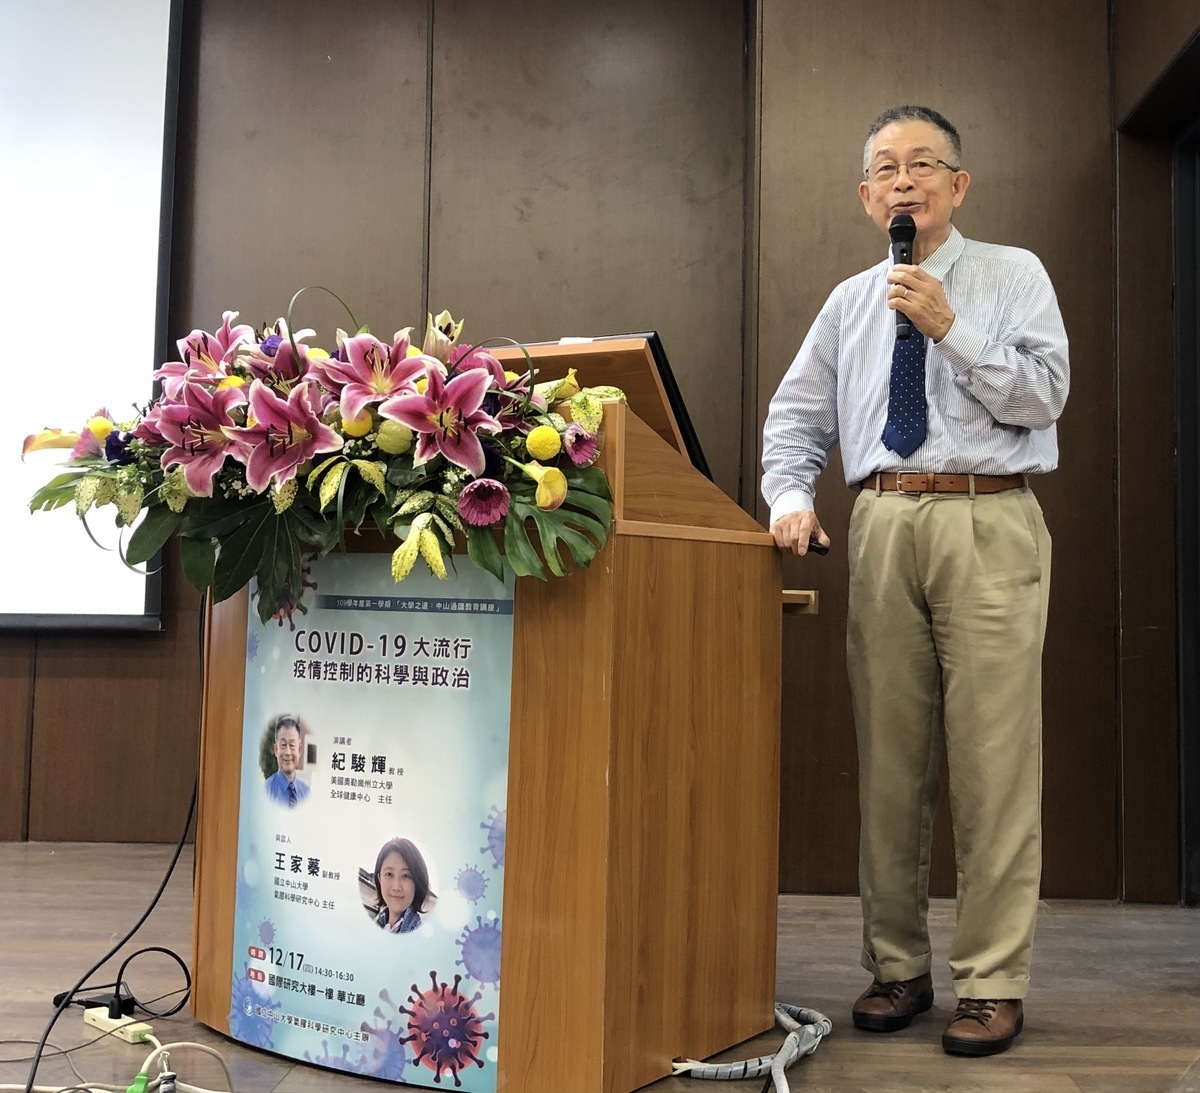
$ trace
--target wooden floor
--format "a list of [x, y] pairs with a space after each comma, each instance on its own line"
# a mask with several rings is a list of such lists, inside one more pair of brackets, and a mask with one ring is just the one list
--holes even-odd
[[[858, 902], [852, 898], [785, 896], [780, 898], [778, 998], [824, 1012], [834, 1023], [834, 1034], [789, 1072], [793, 1091], [943, 1091], [955, 1093], [1200, 1093], [1200, 911], [1170, 907], [1063, 901], [1045, 902], [1038, 922], [1034, 989], [1027, 1001], [1025, 1031], [1011, 1051], [988, 1060], [948, 1057], [940, 1050], [940, 1035], [953, 1003], [945, 966], [935, 967], [935, 1010], [896, 1035], [872, 1035], [852, 1029], [848, 1007], [867, 979], [858, 965]], [[0, 843], [0, 1027], [7, 1038], [38, 1038], [52, 1010], [50, 997], [69, 986], [140, 915], [160, 880], [171, 851], [163, 846], [96, 844]], [[155, 1033], [163, 1042], [193, 1040], [217, 1046], [230, 1064], [237, 1093], [268, 1093], [385, 1088], [380, 1084], [293, 1063], [234, 1044], [183, 1015], [153, 1022]], [[186, 852], [158, 908], [135, 940], [140, 945], [165, 945], [189, 958], [191, 928], [191, 850]], [[144, 1058], [143, 1049], [108, 1039], [75, 1053], [76, 1065], [89, 1081], [127, 1084]], [[146, 999], [179, 986], [177, 967], [160, 957], [144, 957], [127, 976], [136, 995]], [[758, 1093], [762, 1080], [720, 1083], [667, 1078], [646, 1088], [654, 1093]], [[198, 1053], [178, 1051], [172, 1061], [183, 1082], [223, 1089], [218, 1065]], [[9, 1040], [0, 1046], [0, 1083], [25, 1083], [29, 1064], [12, 1061], [32, 1050]], [[50, 1039], [65, 1048], [92, 1038], [74, 1007], [61, 1018]], [[935, 951], [943, 961], [953, 923], [953, 904], [936, 900], [931, 915]], [[39, 1084], [65, 1087], [75, 1081], [63, 1058], [52, 1058], [39, 1070]], [[783, 1035], [769, 1034], [740, 1046], [727, 1057], [742, 1058], [775, 1051]]]

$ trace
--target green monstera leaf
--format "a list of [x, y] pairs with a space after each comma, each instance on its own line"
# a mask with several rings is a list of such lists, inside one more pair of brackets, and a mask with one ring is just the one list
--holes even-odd
[[[511, 504], [504, 526], [505, 553], [516, 575], [547, 579], [547, 568], [554, 576], [565, 576], [566, 570], [561, 548], [565, 547], [575, 565], [581, 568], [588, 566], [605, 544], [612, 520], [611, 497], [604, 474], [595, 468], [577, 469], [566, 471], [568, 490], [565, 502], [554, 510], [542, 510], [535, 503], [535, 487], [533, 482], [510, 482]], [[530, 536], [531, 523], [542, 551], [540, 556]]]

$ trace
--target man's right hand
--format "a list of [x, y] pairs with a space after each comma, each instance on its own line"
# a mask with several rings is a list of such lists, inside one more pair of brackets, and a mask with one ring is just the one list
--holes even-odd
[[808, 553], [810, 540], [814, 538], [824, 546], [829, 546], [830, 540], [818, 521], [814, 511], [810, 510], [800, 510], [786, 514], [771, 524], [770, 531], [777, 546], [782, 550], [788, 550], [800, 557]]

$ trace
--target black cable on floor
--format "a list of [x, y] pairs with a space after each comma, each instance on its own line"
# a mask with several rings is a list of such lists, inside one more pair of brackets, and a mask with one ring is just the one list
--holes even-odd
[[[34, 1053], [31, 1068], [24, 1089], [24, 1093], [33, 1093], [37, 1073], [48, 1038], [56, 1022], [91, 976], [122, 948], [145, 922], [157, 905], [172, 875], [174, 869], [185, 845], [197, 803], [199, 775], [194, 784], [185, 824], [166, 872], [152, 900], [132, 928], [79, 978], [77, 982], [70, 990], [59, 996], [60, 1000], [41, 1037]], [[183, 1006], [187, 1000], [186, 996], [173, 1013]], [[118, 984], [122, 976], [118, 975]]]

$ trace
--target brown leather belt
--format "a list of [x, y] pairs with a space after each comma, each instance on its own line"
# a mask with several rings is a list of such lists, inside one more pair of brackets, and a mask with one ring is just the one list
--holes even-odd
[[1024, 487], [1026, 477], [1020, 474], [1000, 475], [969, 474], [903, 473], [878, 472], [869, 476], [859, 484], [863, 490], [877, 490], [916, 494], [923, 493], [936, 493], [989, 494]]

